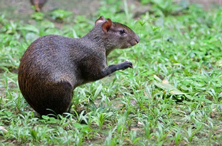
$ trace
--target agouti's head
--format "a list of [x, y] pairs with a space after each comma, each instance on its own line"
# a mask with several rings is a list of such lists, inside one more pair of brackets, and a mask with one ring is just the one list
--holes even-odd
[[137, 44], [140, 40], [139, 36], [128, 27], [127, 26], [117, 22], [113, 22], [108, 18], [106, 21], [105, 19], [102, 15], [100, 18], [96, 20], [94, 29], [101, 32], [100, 34], [102, 37], [103, 42], [104, 40], [104, 45], [106, 46], [108, 50], [107, 50], [108, 52], [115, 48], [122, 48], [120, 49], [128, 48]]

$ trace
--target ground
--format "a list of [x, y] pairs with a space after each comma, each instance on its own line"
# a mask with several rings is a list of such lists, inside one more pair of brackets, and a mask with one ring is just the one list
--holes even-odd
[[[222, 74], [221, 70], [222, 64], [222, 41], [221, 10], [215, 5], [211, 7], [208, 3], [214, 1], [199, 1], [204, 3], [204, 8], [209, 11], [204, 11], [200, 5], [186, 5], [183, 0], [180, 4], [185, 4], [185, 8], [173, 3], [169, 0], [155, 0], [152, 4], [147, 0], [134, 0], [80, 1], [77, 6], [73, 0], [49, 0], [45, 6], [42, 13], [35, 13], [27, 0], [0, 0], [0, 11], [5, 15], [0, 15], [0, 143], [4, 145], [55, 145], [171, 145], [221, 145], [222, 139]], [[17, 76], [17, 69], [19, 65], [19, 60], [27, 48], [36, 38], [50, 34], [56, 34], [68, 37], [81, 37], [92, 29], [95, 21], [101, 14], [114, 21], [124, 23], [135, 31], [140, 37], [140, 43], [129, 49], [117, 49], [108, 56], [108, 65], [115, 64], [128, 60], [132, 61], [134, 68], [116, 72], [110, 76], [98, 81], [80, 86], [75, 89], [71, 109], [71, 114], [60, 116], [56, 119], [48, 116], [38, 118], [24, 99], [18, 87]], [[57, 8], [68, 10], [72, 13], [64, 11], [56, 11]], [[58, 17], [58, 12], [67, 16]]]
[[[55, 9], [64, 9], [70, 11], [72, 11], [74, 15], [84, 15], [89, 16], [96, 12], [99, 8], [100, 4], [98, 0], [63, 0], [65, 1], [57, 0], [48, 0], [47, 4], [45, 5], [43, 10], [44, 12], [51, 11]], [[30, 4], [28, 0], [1, 0], [0, 3], [0, 8], [1, 12], [7, 12], [8, 14], [9, 10], [12, 15], [9, 16], [13, 19], [25, 19], [30, 15], [33, 13], [33, 9], [30, 6]], [[215, 5], [221, 5], [222, 1], [220, 0], [189, 0], [191, 1], [189, 2], [202, 4], [206, 9], [210, 8], [212, 4]], [[129, 3], [133, 3], [136, 7], [134, 11], [134, 13], [142, 11], [143, 12], [149, 9], [147, 5], [147, 7], [141, 6], [138, 0], [128, 0]], [[184, 0], [175, 0], [179, 2]]]

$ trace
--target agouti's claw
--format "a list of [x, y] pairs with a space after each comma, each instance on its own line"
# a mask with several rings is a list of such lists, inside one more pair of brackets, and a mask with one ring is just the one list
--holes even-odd
[[130, 68], [133, 68], [133, 64], [129, 61], [128, 60], [123, 62], [126, 64], [128, 64], [126, 65]]
[[131, 69], [132, 68], [134, 68], [132, 63]]

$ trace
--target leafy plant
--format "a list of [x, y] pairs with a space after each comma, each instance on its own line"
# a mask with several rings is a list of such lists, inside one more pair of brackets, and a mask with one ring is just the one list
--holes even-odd
[[36, 20], [40, 21], [44, 19], [44, 13], [39, 12], [38, 13], [34, 13], [31, 15], [31, 19], [32, 18]]
[[53, 20], [55, 20], [63, 22], [66, 18], [72, 14], [72, 12], [61, 9], [57, 9], [53, 11], [52, 10], [51, 16]]

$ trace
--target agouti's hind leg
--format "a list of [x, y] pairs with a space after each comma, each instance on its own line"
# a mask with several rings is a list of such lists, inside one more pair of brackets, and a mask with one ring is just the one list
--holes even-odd
[[44, 93], [45, 91], [44, 96], [45, 94], [44, 98], [41, 99], [44, 100], [40, 103], [42, 103], [41, 108], [37, 108], [39, 109], [39, 111], [37, 110], [38, 113], [42, 115], [51, 114], [62, 114], [68, 110], [71, 104], [72, 98], [72, 86], [67, 82], [63, 81], [55, 84], [51, 84], [51, 85], [46, 87]]
[[[71, 109], [71, 108], [73, 104], [71, 101], [67, 111], [70, 113]], [[74, 94], [72, 90], [71, 96], [72, 98]]]

